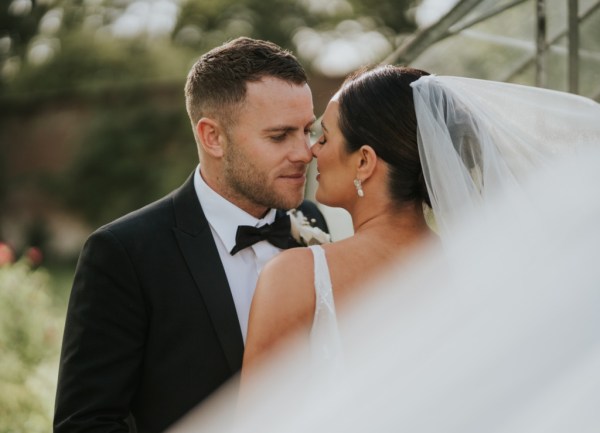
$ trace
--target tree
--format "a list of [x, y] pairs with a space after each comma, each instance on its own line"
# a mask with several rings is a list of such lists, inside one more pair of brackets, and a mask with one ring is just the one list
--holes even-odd
[[[411, 31], [416, 27], [407, 12], [412, 4], [411, 0], [333, 0], [326, 2], [318, 0], [189, 0], [182, 2], [107, 1], [85, 2], [81, 0], [9, 0], [0, 8], [0, 79], [4, 87], [14, 90], [59, 89], [78, 86], [81, 80], [86, 82], [101, 79], [109, 82], [138, 80], [142, 77], [163, 79], [165, 75], [165, 59], [170, 60], [172, 76], [180, 76], [191, 50], [196, 56], [225, 40], [243, 35], [270, 40], [294, 51], [298, 48], [298, 30], [309, 29], [336, 37], [333, 32], [340, 23], [350, 21], [361, 23], [359, 30], [377, 32], [389, 41], [390, 49], [394, 47], [397, 35]], [[143, 58], [160, 59], [154, 62]]]
[[[95, 226], [157, 198], [180, 182], [191, 170], [190, 162], [195, 160], [194, 143], [182, 98], [183, 82], [191, 62], [201, 54], [229, 39], [244, 35], [272, 41], [299, 54], [307, 68], [323, 71], [321, 58], [329, 58], [336, 39], [345, 38], [350, 50], [357, 51], [354, 37], [366, 31], [371, 37], [361, 42], [371, 54], [369, 61], [379, 61], [395, 44], [397, 34], [409, 31], [415, 26], [406, 13], [411, 2], [407, 0], [194, 0], [151, 2], [144, 0], [11, 0], [0, 7], [0, 22], [5, 33], [0, 33], [0, 51], [5, 44], [10, 48], [1, 52], [0, 96], [5, 112], [10, 112], [10, 104], [16, 100], [22, 110], [24, 106], [78, 104], [90, 115], [73, 127], [82, 128], [81, 140], [72, 146], [76, 151], [64, 173], [51, 179], [45, 178], [42, 188], [54, 187], [55, 197]], [[317, 57], [306, 46], [307, 35], [317, 41]], [[380, 49], [374, 49], [373, 35], [377, 35]], [[157, 89], [168, 95], [156, 101]]]
[[193, 169], [196, 152], [191, 129], [184, 108], [158, 107], [147, 104], [150, 100], [142, 94], [132, 91], [128, 97], [122, 98], [120, 103], [112, 104], [112, 108], [95, 117], [83, 139], [85, 145], [80, 147], [71, 165], [57, 183], [57, 195], [71, 208], [95, 226], [106, 223], [117, 217], [151, 202], [179, 185]]
[[388, 51], [392, 50], [396, 44], [398, 35], [412, 32], [415, 28], [415, 23], [408, 12], [413, 2], [408, 0], [332, 0], [325, 2], [318, 0], [243, 0], [239, 1], [227, 0], [223, 1], [189, 0], [183, 7], [179, 20], [173, 34], [173, 40], [178, 45], [185, 46], [198, 51], [204, 51], [230, 38], [241, 35], [245, 35], [273, 41], [300, 54], [309, 65], [319, 68], [319, 62], [314, 62], [317, 55], [309, 51], [299, 49], [304, 37], [312, 37], [322, 49], [324, 43], [333, 42], [337, 39], [354, 39], [347, 29], [354, 29], [358, 32], [375, 32], [388, 41]]

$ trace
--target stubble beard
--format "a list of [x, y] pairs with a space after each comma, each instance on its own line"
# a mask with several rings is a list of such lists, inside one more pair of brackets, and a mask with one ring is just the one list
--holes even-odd
[[268, 175], [255, 166], [234, 141], [228, 138], [229, 148], [224, 157], [224, 178], [228, 188], [233, 195], [235, 199], [246, 201], [256, 206], [279, 209], [289, 209], [297, 207], [302, 201], [303, 197], [303, 190], [299, 194], [295, 191], [288, 191], [288, 193], [275, 191], [271, 182], [269, 182]]

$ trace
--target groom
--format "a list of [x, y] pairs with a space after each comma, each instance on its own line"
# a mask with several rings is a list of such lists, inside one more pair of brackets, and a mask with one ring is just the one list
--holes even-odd
[[[289, 220], [280, 209], [294, 208], [302, 204], [306, 169], [311, 159], [309, 135], [314, 120], [312, 97], [303, 68], [291, 54], [271, 43], [242, 37], [204, 54], [190, 70], [185, 88], [186, 104], [197, 145], [200, 165], [180, 188], [164, 198], [98, 229], [88, 240], [79, 259], [68, 309], [61, 356], [54, 424], [54, 432], [161, 432], [237, 373], [241, 366], [249, 307], [259, 271], [265, 262], [283, 248], [299, 245], [289, 236]], [[314, 204], [304, 202], [301, 210], [326, 230], [325, 222]], [[275, 221], [273, 229], [252, 229]], [[238, 226], [250, 226], [246, 240]]]

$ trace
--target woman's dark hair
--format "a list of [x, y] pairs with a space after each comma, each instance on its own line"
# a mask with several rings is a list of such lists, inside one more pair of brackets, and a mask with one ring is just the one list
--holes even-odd
[[354, 152], [364, 145], [370, 145], [379, 157], [389, 165], [389, 189], [392, 199], [398, 204], [413, 201], [430, 203], [419, 156], [417, 140], [417, 124], [412, 90], [410, 83], [430, 73], [417, 69], [387, 65], [368, 70], [362, 70], [348, 77], [342, 86], [339, 96], [339, 125], [346, 142], [346, 147], [349, 152]]

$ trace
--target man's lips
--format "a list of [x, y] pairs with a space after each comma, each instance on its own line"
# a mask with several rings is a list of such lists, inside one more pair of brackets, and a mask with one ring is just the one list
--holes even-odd
[[289, 182], [300, 184], [304, 184], [306, 180], [305, 172], [300, 172], [296, 173], [291, 173], [285, 174], [280, 176], [280, 179]]
[[280, 177], [284, 178], [297, 179], [301, 178], [305, 178], [305, 173], [303, 170], [302, 172], [290, 173], [281, 175]]

